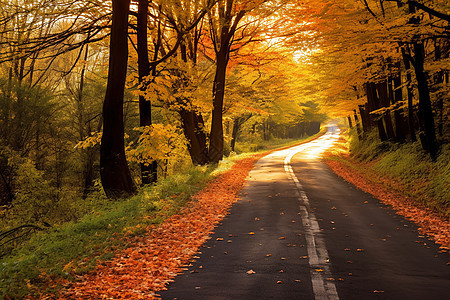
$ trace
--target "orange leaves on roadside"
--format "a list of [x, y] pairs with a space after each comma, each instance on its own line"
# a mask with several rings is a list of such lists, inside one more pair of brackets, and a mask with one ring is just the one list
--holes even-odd
[[437, 243], [441, 245], [440, 249], [450, 250], [450, 222], [436, 213], [425, 207], [421, 206], [406, 196], [393, 192], [381, 184], [375, 184], [369, 180], [369, 175], [360, 172], [365, 169], [364, 163], [350, 162], [353, 164], [359, 164], [359, 170], [354, 169], [336, 160], [325, 160], [328, 166], [338, 175], [367, 193], [369, 193], [382, 202], [391, 206], [399, 214], [414, 222], [419, 226], [418, 231], [422, 234], [426, 234]]
[[[179, 273], [188, 266], [200, 247], [209, 237], [214, 228], [224, 217], [231, 206], [237, 199], [237, 194], [244, 184], [247, 174], [253, 167], [254, 162], [264, 154], [260, 154], [251, 158], [243, 159], [229, 171], [219, 176], [208, 184], [205, 188], [194, 196], [192, 201], [178, 214], [171, 217], [158, 227], [147, 227], [145, 233], [141, 236], [133, 236], [127, 237], [128, 248], [117, 253], [114, 259], [97, 265], [94, 270], [83, 276], [82, 280], [68, 285], [62, 296], [65, 299], [105, 299], [109, 298], [120, 299], [158, 299], [157, 291], [164, 290], [169, 282]], [[220, 236], [216, 241], [224, 241]]]

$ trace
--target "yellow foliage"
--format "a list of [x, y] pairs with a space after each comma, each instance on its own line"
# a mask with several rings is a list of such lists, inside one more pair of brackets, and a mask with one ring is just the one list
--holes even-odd
[[130, 160], [139, 163], [150, 164], [152, 161], [157, 160], [169, 159], [170, 157], [182, 155], [185, 151], [187, 142], [183, 134], [176, 126], [169, 124], [154, 124], [150, 126], [135, 128], [135, 130], [141, 131], [141, 135], [137, 143], [137, 146], [133, 148], [130, 146], [127, 147], [127, 155]]
[[86, 149], [91, 148], [101, 143], [102, 133], [103, 132], [92, 132], [90, 136], [89, 136], [84, 140], [79, 142], [75, 145], [75, 149], [82, 149], [82, 150]]

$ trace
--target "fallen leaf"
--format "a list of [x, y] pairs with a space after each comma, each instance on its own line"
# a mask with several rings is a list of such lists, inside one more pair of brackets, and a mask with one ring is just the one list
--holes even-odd
[[277, 280], [277, 284], [282, 284], [282, 281], [279, 280], [278, 282]]
[[316, 272], [323, 272], [323, 269], [315, 269]]
[[257, 273], [251, 269], [252, 270], [247, 271], [246, 273], [250, 275]]
[[281, 240], [285, 239], [285, 237], [280, 237], [279, 240]]
[[250, 235], [254, 235], [256, 233], [252, 232], [247, 233]]

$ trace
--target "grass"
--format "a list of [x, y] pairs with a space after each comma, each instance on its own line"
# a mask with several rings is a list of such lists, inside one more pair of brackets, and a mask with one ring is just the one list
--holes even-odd
[[[447, 217], [450, 217], [450, 163], [450, 144], [443, 144], [438, 158], [434, 163], [430, 158], [429, 154], [422, 150], [420, 142], [399, 144], [390, 142], [380, 142], [375, 132], [371, 132], [364, 141], [359, 141], [354, 133], [351, 133], [349, 137], [350, 153], [352, 157], [361, 164], [358, 169], [366, 173], [371, 172], [376, 177], [383, 178], [384, 182], [388, 182], [391, 187], [414, 199], [419, 203], [422, 204]], [[347, 165], [352, 163], [347, 160]]]

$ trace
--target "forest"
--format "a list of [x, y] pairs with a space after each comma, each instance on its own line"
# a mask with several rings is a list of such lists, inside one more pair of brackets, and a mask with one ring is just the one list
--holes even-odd
[[[432, 205], [448, 216], [449, 206], [448, 167], [449, 144], [450, 62], [450, 3], [445, 0], [109, 0], [0, 0], [0, 260], [15, 256], [24, 245], [46, 233], [90, 218], [105, 211], [131, 211], [139, 216], [130, 200], [143, 195], [159, 194], [167, 183], [201, 189], [201, 183], [191, 183], [189, 178], [200, 177], [233, 157], [293, 142], [319, 133], [321, 125], [332, 119], [340, 120], [341, 126], [348, 129], [353, 147], [371, 144], [373, 152], [361, 159], [374, 160], [379, 152], [414, 147], [431, 165], [444, 162], [443, 178], [440, 183], [441, 195]], [[17, 286], [0, 275], [0, 288], [16, 292], [22, 289], [24, 279], [15, 279]], [[149, 196], [143, 207], [145, 211], [167, 209]], [[64, 276], [70, 257], [52, 276]], [[19, 272], [25, 278], [37, 277], [36, 273]], [[28, 292], [32, 291], [36, 281], [28, 284]]]

